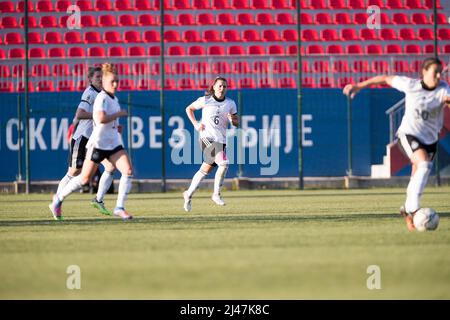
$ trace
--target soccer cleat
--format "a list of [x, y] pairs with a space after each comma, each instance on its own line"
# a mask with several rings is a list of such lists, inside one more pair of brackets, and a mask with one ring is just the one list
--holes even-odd
[[414, 214], [415, 212], [411, 214], [407, 213], [403, 205], [400, 209], [400, 214], [403, 218], [404, 217], [407, 227], [409, 231], [414, 231], [415, 229], [415, 228], [413, 220]]
[[116, 208], [114, 211], [114, 215], [120, 217], [124, 220], [129, 220], [133, 218], [124, 208]]
[[183, 191], [184, 205], [184, 209], [186, 212], [190, 212], [192, 209], [191, 201], [191, 197], [189, 197], [187, 191], [185, 191], [184, 193]]
[[225, 206], [225, 203], [219, 193], [217, 196], [217, 194], [213, 194], [211, 199], [218, 205], [223, 206]]
[[54, 194], [53, 199], [51, 204], [49, 204], [49, 208], [55, 220], [63, 220], [62, 213], [62, 204], [60, 200], [58, 199], [56, 195], [55, 196]]
[[103, 201], [99, 202], [95, 197], [91, 202], [91, 204], [94, 208], [98, 209], [101, 214], [107, 215], [111, 215], [111, 212], [108, 210], [107, 210]]

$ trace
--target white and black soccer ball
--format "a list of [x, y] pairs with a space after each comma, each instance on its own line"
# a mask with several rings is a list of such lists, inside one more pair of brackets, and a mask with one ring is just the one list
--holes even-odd
[[437, 229], [437, 228], [439, 224], [439, 216], [435, 210], [431, 208], [420, 208], [414, 215], [413, 219], [414, 225], [417, 231], [424, 231], [433, 230]]

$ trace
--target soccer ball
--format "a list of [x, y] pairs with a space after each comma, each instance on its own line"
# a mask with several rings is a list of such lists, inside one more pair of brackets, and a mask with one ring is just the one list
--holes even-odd
[[434, 209], [430, 208], [420, 208], [414, 215], [413, 219], [414, 225], [417, 231], [436, 230], [439, 224], [439, 216]]

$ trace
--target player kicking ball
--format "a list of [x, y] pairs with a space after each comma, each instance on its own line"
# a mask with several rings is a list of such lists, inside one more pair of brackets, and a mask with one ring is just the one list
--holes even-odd
[[380, 75], [354, 85], [348, 84], [344, 89], [344, 94], [352, 98], [362, 89], [371, 85], [386, 84], [400, 91], [405, 93], [405, 112], [400, 126], [396, 134], [400, 148], [408, 157], [412, 165], [412, 173], [407, 189], [406, 203], [400, 209], [400, 214], [405, 218], [407, 226], [410, 231], [415, 229], [413, 218], [414, 214], [420, 209], [420, 199], [422, 195], [432, 168], [432, 162], [436, 152], [439, 133], [443, 125], [444, 109], [445, 105], [450, 106], [450, 89], [448, 84], [441, 80], [443, 69], [442, 61], [435, 58], [426, 58], [422, 64], [421, 73], [422, 79], [412, 79], [404, 76]]
[[[188, 189], [183, 193], [184, 203], [184, 210], [188, 212], [192, 210], [192, 197], [202, 180], [212, 171], [214, 167], [217, 167], [214, 183], [214, 191], [211, 199], [217, 204], [224, 207], [225, 203], [221, 196], [221, 190], [226, 173], [228, 169], [229, 162], [226, 155], [226, 133], [229, 122], [235, 127], [238, 127], [237, 107], [235, 103], [232, 99], [226, 97], [227, 87], [227, 80], [221, 77], [217, 77], [205, 93], [205, 95], [199, 98], [186, 108], [186, 112], [195, 129], [199, 132], [200, 138], [200, 143], [203, 153], [203, 162], [199, 170], [194, 176]], [[202, 110], [202, 117], [199, 123], [194, 114], [195, 110]]]

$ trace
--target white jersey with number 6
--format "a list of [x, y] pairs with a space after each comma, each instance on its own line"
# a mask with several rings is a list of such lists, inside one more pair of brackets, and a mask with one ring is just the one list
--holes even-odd
[[228, 114], [232, 115], [237, 113], [237, 107], [235, 103], [232, 99], [226, 97], [224, 100], [217, 100], [212, 96], [204, 96], [199, 98], [191, 104], [196, 110], [202, 110], [202, 116], [201, 123], [205, 126], [204, 130], [200, 132], [200, 138], [205, 138], [219, 143], [226, 144], [226, 131], [229, 123]]
[[118, 119], [108, 123], [100, 123], [96, 115], [96, 111], [104, 111], [108, 115], [116, 113], [121, 110], [119, 103], [118, 98], [110, 95], [104, 91], [101, 91], [96, 97], [93, 108], [93, 119], [94, 125], [93, 132], [88, 142], [88, 146], [92, 146], [97, 149], [106, 150], [113, 150], [118, 146], [122, 145], [122, 140], [118, 130], [118, 126], [119, 124]]
[[407, 134], [415, 137], [425, 144], [429, 145], [437, 142], [439, 132], [443, 125], [443, 119], [444, 97], [450, 94], [450, 89], [447, 83], [442, 81], [435, 89], [431, 90], [424, 88], [420, 80], [410, 78], [402, 76], [395, 76], [392, 81], [392, 87], [405, 93], [405, 113], [399, 128], [396, 134]]

